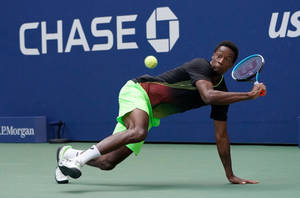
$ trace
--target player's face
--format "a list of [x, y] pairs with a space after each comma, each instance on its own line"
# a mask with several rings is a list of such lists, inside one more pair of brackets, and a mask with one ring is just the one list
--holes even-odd
[[233, 51], [229, 48], [225, 46], [220, 46], [214, 53], [212, 57], [211, 64], [213, 69], [217, 72], [221, 74], [224, 74], [227, 70], [233, 66], [234, 62], [234, 58], [235, 56]]

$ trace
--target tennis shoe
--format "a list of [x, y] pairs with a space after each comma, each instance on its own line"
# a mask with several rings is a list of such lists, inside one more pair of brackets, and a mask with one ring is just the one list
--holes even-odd
[[[58, 184], [65, 184], [69, 182], [69, 177], [63, 174], [59, 168], [58, 166], [55, 171], [55, 179]], [[65, 158], [64, 157], [64, 153], [69, 149], [73, 147], [69, 146], [62, 146], [57, 149], [56, 157], [57, 161], [58, 164], [62, 162]]]
[[79, 178], [81, 175], [81, 169], [80, 171], [81, 166], [79, 162], [75, 159], [66, 159], [62, 160], [59, 164], [59, 168], [64, 175], [69, 176], [75, 179]]

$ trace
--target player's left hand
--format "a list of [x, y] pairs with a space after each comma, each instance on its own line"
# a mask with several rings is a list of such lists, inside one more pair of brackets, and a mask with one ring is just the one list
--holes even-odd
[[247, 180], [234, 176], [231, 177], [227, 179], [233, 184], [257, 184], [260, 182], [253, 180]]

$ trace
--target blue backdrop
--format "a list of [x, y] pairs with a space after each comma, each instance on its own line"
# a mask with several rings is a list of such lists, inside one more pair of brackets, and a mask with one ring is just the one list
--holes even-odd
[[[116, 123], [115, 119], [118, 111], [118, 93], [121, 87], [127, 80], [146, 73], [156, 75], [196, 57], [210, 58], [216, 45], [223, 40], [233, 40], [240, 48], [240, 59], [251, 54], [260, 53], [265, 57], [266, 63], [260, 79], [268, 86], [268, 95], [257, 100], [237, 103], [230, 106], [229, 115], [229, 131], [232, 142], [265, 143], [297, 143], [297, 122], [296, 118], [299, 114], [299, 68], [300, 58], [299, 54], [300, 34], [300, 1], [293, 0], [279, 1], [240, 1], [236, 0], [222, 1], [152, 1], [129, 0], [125, 1], [98, 1], [94, 0], [84, 1], [40, 1], [36, 0], [20, 1], [10, 1], [6, 0], [1, 2], [0, 11], [1, 22], [0, 31], [0, 44], [1, 48], [0, 59], [0, 88], [1, 92], [0, 103], [0, 116], [32, 116], [45, 115], [49, 121], [62, 120], [66, 123], [64, 137], [73, 140], [93, 141], [102, 139], [111, 133]], [[146, 141], [167, 142], [214, 142], [213, 123], [209, 118], [210, 106], [162, 119], [160, 128], [153, 128]], [[247, 91], [251, 89], [251, 84], [233, 82], [228, 71], [225, 77], [230, 91]], [[157, 68], [151, 70], [145, 67], [143, 61], [148, 54], [158, 57], [159, 64]], [[157, 42], [156, 49], [150, 43]]]

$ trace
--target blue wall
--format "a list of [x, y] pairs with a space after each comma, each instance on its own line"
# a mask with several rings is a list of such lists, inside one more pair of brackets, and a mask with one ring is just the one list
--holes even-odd
[[[60, 1], [56, 0], [48, 1], [29, 0], [25, 1], [1, 1], [0, 12], [1, 21], [0, 32], [0, 44], [1, 48], [0, 59], [0, 88], [1, 92], [0, 103], [0, 116], [27, 116], [46, 115], [49, 121], [62, 120], [66, 123], [64, 137], [73, 140], [99, 140], [109, 135], [113, 131], [118, 110], [118, 93], [122, 85], [129, 79], [146, 73], [156, 75], [196, 57], [210, 58], [216, 45], [223, 40], [232, 40], [240, 47], [240, 59], [251, 54], [260, 53], [265, 57], [266, 63], [261, 79], [268, 87], [268, 95], [257, 100], [243, 102], [231, 105], [229, 113], [229, 131], [232, 142], [267, 143], [297, 143], [297, 123], [296, 118], [299, 114], [299, 77], [300, 55], [299, 51], [300, 37], [300, 1], [293, 0], [279, 1], [239, 1], [235, 0], [223, 1], [143, 1], [134, 0], [120, 1]], [[210, 106], [162, 119], [160, 127], [152, 130], [148, 137], [147, 141], [194, 142], [214, 142], [212, 122], [209, 118]], [[179, 25], [179, 37], [171, 49], [167, 47], [166, 52], [157, 52], [147, 40], [146, 22], [156, 8], [168, 7], [174, 15], [166, 11], [157, 11], [157, 19], [164, 16], [166, 20], [156, 21], [156, 39], [176, 37], [177, 20]], [[236, 83], [228, 73], [225, 77], [230, 91], [246, 91], [252, 88], [249, 83]], [[158, 58], [159, 64], [156, 69], [151, 70], [144, 67], [143, 59], [150, 54]], [[58, 32], [60, 26], [62, 33], [54, 35], [62, 40], [49, 40], [43, 44], [43, 29], [49, 34]], [[102, 24], [95, 25], [97, 32], [92, 33], [93, 20], [102, 20]], [[102, 50], [91, 50], [101, 44]], [[123, 19], [122, 29], [117, 27]], [[173, 29], [169, 31], [169, 24], [173, 24]], [[273, 29], [271, 21], [277, 26]], [[280, 35], [276, 35], [280, 28]], [[283, 16], [286, 11], [284, 23]]]

